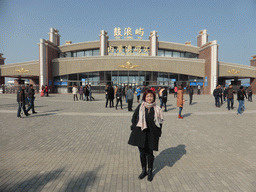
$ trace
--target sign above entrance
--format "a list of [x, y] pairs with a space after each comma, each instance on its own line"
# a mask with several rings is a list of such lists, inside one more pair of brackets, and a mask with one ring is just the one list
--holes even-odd
[[113, 56], [123, 56], [127, 55], [132, 56], [149, 56], [149, 47], [147, 46], [143, 47], [141, 46], [137, 46], [133, 47], [130, 45], [128, 45], [124, 47], [121, 45], [119, 45], [116, 47], [109, 46], [108, 49], [108, 55]]
[[132, 65], [129, 61], [125, 64], [127, 65], [119, 65], [119, 67], [127, 69], [133, 69], [138, 67], [140, 65]]
[[[130, 27], [126, 28], [124, 30], [124, 39], [133, 39], [133, 36], [132, 31]], [[116, 27], [115, 29], [114, 27], [114, 36], [116, 40], [120, 40], [123, 35], [121, 33], [121, 29], [120, 27]], [[138, 39], [142, 40], [142, 38], [144, 34], [144, 28], [140, 28], [135, 30], [135, 34], [137, 35]]]

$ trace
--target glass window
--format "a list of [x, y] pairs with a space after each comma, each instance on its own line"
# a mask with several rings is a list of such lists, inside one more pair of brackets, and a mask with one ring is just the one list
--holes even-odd
[[99, 49], [95, 49], [94, 51], [93, 49], [93, 56], [99, 56], [100, 54]]
[[160, 49], [158, 51], [158, 56], [165, 56], [165, 51]]
[[77, 53], [76, 52], [72, 52], [72, 57], [77, 57]]
[[173, 55], [172, 56], [172, 51], [166, 50], [165, 51], [165, 56], [168, 57], [172, 57]]
[[88, 50], [86, 51], [85, 52], [85, 56], [92, 56], [92, 50]]
[[180, 57], [180, 52], [174, 52], [173, 50], [173, 57]]
[[189, 52], [185, 53], [185, 57], [188, 58], [193, 58], [193, 54], [191, 53], [187, 53]]
[[70, 52], [66, 52], [66, 57], [72, 57], [72, 53]]
[[60, 80], [68, 80], [68, 75], [62, 75], [64, 76], [60, 76]]
[[70, 74], [69, 76], [69, 80], [77, 80], [77, 74]]
[[77, 57], [84, 57], [84, 51], [77, 51]]
[[181, 54], [181, 57], [185, 57], [185, 53], [183, 52], [179, 53]]

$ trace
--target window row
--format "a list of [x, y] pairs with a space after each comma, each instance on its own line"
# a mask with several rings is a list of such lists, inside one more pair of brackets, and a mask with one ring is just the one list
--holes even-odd
[[182, 52], [174, 51], [170, 50], [158, 49], [158, 56], [167, 57], [178, 57], [193, 58], [198, 58], [198, 54], [187, 52]]
[[100, 54], [99, 49], [92, 49], [94, 50], [79, 51], [75, 51], [62, 53], [60, 54], [60, 58], [73, 57], [84, 57], [95, 56], [99, 56]]

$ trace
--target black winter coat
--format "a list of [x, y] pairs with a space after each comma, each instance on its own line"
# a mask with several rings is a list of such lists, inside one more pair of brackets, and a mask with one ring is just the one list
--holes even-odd
[[35, 90], [30, 88], [28, 94], [28, 98], [32, 99], [36, 98], [34, 96], [35, 94]]
[[114, 91], [113, 87], [109, 87], [108, 90], [108, 94], [107, 92], [108, 98], [108, 99], [112, 99], [113, 101], [114, 97]]
[[131, 127], [132, 131], [129, 139], [128, 144], [135, 146], [137, 146], [143, 148], [147, 147], [152, 150], [157, 151], [158, 151], [159, 142], [159, 138], [161, 135], [162, 124], [160, 128], [159, 128], [155, 125], [154, 118], [154, 110], [153, 106], [148, 114], [148, 109], [146, 107], [145, 112], [147, 127], [149, 128], [147, 128], [142, 131], [141, 132], [141, 128], [136, 126], [138, 122], [139, 114], [139, 112], [140, 104], [136, 109], [133, 115], [132, 120], [132, 125]]

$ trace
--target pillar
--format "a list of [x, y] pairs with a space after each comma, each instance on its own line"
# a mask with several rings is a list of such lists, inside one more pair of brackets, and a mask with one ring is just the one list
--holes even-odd
[[158, 52], [158, 36], [156, 31], [152, 31], [151, 33], [150, 31], [149, 41], [150, 39], [150, 56], [157, 56]]
[[197, 46], [200, 47], [207, 43], [208, 41], [208, 36], [206, 28], [205, 30], [202, 30], [200, 31], [198, 36], [197, 37]]
[[[1, 68], [0, 71], [0, 85], [4, 85], [5, 83], [5, 77], [1, 76]], [[0, 53], [0, 65], [4, 65], [5, 60], [6, 59], [1, 56], [4, 54]]]
[[39, 48], [39, 87], [43, 87], [41, 86], [47, 84], [46, 79], [47, 74], [46, 73], [46, 48], [45, 41], [44, 39], [40, 39]]
[[102, 30], [99, 36], [100, 38], [100, 56], [108, 55], [107, 54], [107, 49], [108, 35], [107, 35], [108, 33], [106, 31]]

